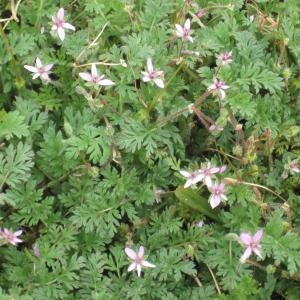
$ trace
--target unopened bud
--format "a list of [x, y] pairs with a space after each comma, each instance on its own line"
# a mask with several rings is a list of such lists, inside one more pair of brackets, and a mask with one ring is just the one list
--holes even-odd
[[236, 131], [238, 131], [242, 130], [243, 126], [242, 124], [237, 124], [235, 128]]
[[99, 169], [97, 167], [93, 166], [94, 167], [90, 167], [88, 170], [88, 174], [93, 178], [97, 178], [99, 174]]
[[188, 244], [186, 248], [187, 255], [190, 257], [192, 257], [194, 254], [194, 247], [190, 244]]
[[227, 177], [222, 180], [224, 181], [226, 185], [234, 185], [239, 184], [239, 180], [232, 178]]
[[64, 124], [64, 128], [65, 134], [68, 136], [66, 137], [71, 137], [73, 134], [73, 130], [71, 124], [69, 122], [65, 121]]
[[233, 147], [232, 152], [235, 156], [240, 157], [243, 155], [243, 148], [239, 145], [237, 145]]
[[225, 235], [225, 237], [227, 240], [234, 241], [238, 241], [239, 240], [239, 236], [237, 234], [233, 233], [229, 233]]
[[283, 71], [283, 75], [284, 79], [288, 80], [289, 79], [291, 78], [292, 73], [290, 68], [285, 68]]
[[127, 67], [127, 64], [125, 60], [121, 59], [120, 58], [120, 62], [121, 66], [126, 67]]

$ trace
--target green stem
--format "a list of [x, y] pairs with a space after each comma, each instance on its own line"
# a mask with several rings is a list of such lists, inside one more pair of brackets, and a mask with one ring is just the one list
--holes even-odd
[[19, 67], [19, 66], [13, 54], [13, 50], [10, 45], [9, 41], [6, 34], [5, 33], [1, 24], [0, 25], [0, 35], [2, 38], [4, 46], [8, 54], [11, 58], [13, 67], [13, 73], [15, 74], [16, 78], [16, 86], [18, 89], [18, 82], [22, 82], [23, 80]]

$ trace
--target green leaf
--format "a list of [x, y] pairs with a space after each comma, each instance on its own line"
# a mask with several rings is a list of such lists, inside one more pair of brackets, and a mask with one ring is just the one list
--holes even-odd
[[14, 112], [3, 113], [1, 114], [0, 119], [0, 138], [4, 137], [8, 140], [15, 136], [19, 138], [28, 136], [29, 134], [28, 126], [25, 123], [25, 118], [17, 111], [12, 111]]
[[5, 183], [6, 184], [12, 187], [15, 187], [22, 182], [26, 181], [30, 176], [30, 171], [33, 165], [32, 159], [34, 154], [29, 145], [23, 144], [20, 141], [15, 150], [14, 146], [12, 144], [7, 148], [4, 155], [0, 152], [0, 184], [1, 189]]
[[197, 191], [190, 188], [184, 188], [180, 186], [176, 189], [175, 194], [179, 201], [180, 201], [184, 204], [202, 213], [206, 216], [216, 221], [220, 220], [219, 219], [218, 214], [219, 214], [217, 210], [213, 210], [210, 206], [207, 199], [203, 198]]

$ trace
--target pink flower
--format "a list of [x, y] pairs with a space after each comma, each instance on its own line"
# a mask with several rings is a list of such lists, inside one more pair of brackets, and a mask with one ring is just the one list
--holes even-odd
[[197, 222], [195, 226], [198, 228], [202, 228], [204, 226], [204, 222], [205, 221], [201, 220]]
[[222, 127], [217, 126], [219, 125], [213, 124], [209, 127], [208, 131], [209, 130], [211, 132], [218, 132], [219, 131], [220, 132], [224, 130], [224, 128]]
[[219, 81], [216, 79], [214, 79], [214, 81], [208, 88], [209, 91], [218, 91], [220, 93], [220, 97], [222, 101], [224, 99], [226, 95], [225, 90], [229, 88], [230, 87], [226, 85], [223, 81]]
[[142, 267], [148, 267], [152, 268], [156, 267], [155, 265], [143, 259], [144, 253], [144, 247], [142, 246], [140, 246], [139, 250], [136, 252], [130, 248], [126, 247], [125, 250], [126, 255], [133, 261], [128, 268], [128, 272], [135, 270], [136, 270], [139, 277], [141, 273]]
[[164, 84], [163, 79], [164, 73], [163, 71], [155, 70], [154, 69], [151, 58], [148, 58], [147, 61], [147, 71], [142, 72], [143, 78], [141, 79], [145, 82], [153, 82], [160, 88], [164, 88]]
[[290, 162], [288, 166], [289, 169], [292, 175], [297, 174], [295, 173], [300, 173], [300, 168], [298, 163], [297, 160], [294, 160]]
[[34, 244], [33, 247], [33, 253], [36, 257], [40, 257], [40, 249], [38, 245], [36, 244]]
[[51, 73], [50, 70], [52, 69], [53, 65], [54, 64], [42, 65], [42, 64], [41, 60], [37, 57], [35, 62], [35, 66], [24, 65], [24, 68], [33, 73], [32, 79], [35, 79], [39, 77], [43, 80], [48, 81], [50, 81], [49, 74]]
[[212, 184], [209, 188], [211, 195], [209, 198], [209, 202], [212, 208], [214, 208], [218, 206], [221, 202], [222, 198], [223, 200], [227, 200], [227, 198], [225, 194], [224, 193], [225, 188], [225, 184], [226, 183], [222, 182], [219, 184], [215, 182], [216, 183], [212, 183]]
[[64, 9], [62, 8], [60, 8], [56, 16], [52, 16], [52, 29], [53, 31], [57, 31], [57, 33], [61, 41], [63, 41], [65, 37], [65, 29], [69, 29], [75, 31], [75, 27], [69, 23], [65, 22], [64, 19]]
[[116, 84], [112, 81], [108, 79], [105, 79], [105, 75], [100, 75], [99, 77], [95, 64], [92, 64], [91, 69], [91, 73], [85, 72], [83, 72], [79, 73], [79, 75], [83, 80], [100, 85], [101, 86], [108, 86]]
[[206, 13], [206, 10], [204, 9], [200, 9], [196, 14], [198, 18], [199, 18], [203, 17]]
[[160, 203], [161, 201], [162, 196], [166, 193], [165, 192], [163, 189], [156, 189], [154, 195], [155, 193], [155, 197], [156, 203]]
[[5, 228], [4, 227], [3, 232], [1, 229], [0, 234], [0, 239], [3, 239], [4, 243], [9, 243], [15, 246], [19, 243], [23, 242], [22, 240], [18, 238], [22, 233], [24, 231], [20, 230], [13, 232]]
[[206, 167], [203, 167], [203, 168], [199, 170], [199, 175], [200, 173], [201, 178], [208, 188], [212, 186], [212, 178], [213, 174], [219, 173], [220, 172], [220, 168], [216, 167], [212, 167], [210, 162], [208, 162]]
[[191, 36], [191, 32], [190, 28], [191, 24], [189, 17], [185, 22], [183, 26], [179, 25], [180, 24], [175, 24], [176, 30], [176, 36], [180, 38], [185, 41], [187, 40], [193, 43], [193, 38]]
[[225, 172], [227, 168], [227, 167], [228, 166], [224, 165], [220, 167], [219, 168], [219, 173], [221, 174]]
[[232, 62], [232, 51], [228, 52], [225, 52], [221, 54], [218, 58], [218, 60], [220, 64], [220, 65], [224, 65], [228, 64]]
[[201, 181], [202, 181], [203, 177], [203, 176], [200, 172], [199, 174], [199, 170], [193, 172], [183, 171], [185, 170], [180, 170], [180, 174], [186, 178], [187, 180], [184, 186], [184, 188], [187, 188], [196, 184]]
[[240, 234], [239, 240], [240, 242], [246, 249], [240, 259], [241, 262], [245, 262], [247, 258], [249, 258], [253, 251], [258, 257], [262, 258], [261, 253], [261, 248], [260, 241], [263, 235], [263, 230], [259, 230], [252, 236], [251, 234], [247, 233], [244, 232]]

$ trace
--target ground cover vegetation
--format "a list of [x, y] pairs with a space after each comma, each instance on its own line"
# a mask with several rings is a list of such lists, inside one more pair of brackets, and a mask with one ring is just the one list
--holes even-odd
[[289, 299], [299, 299], [300, 269], [300, 68], [300, 38], [299, 1], [251, 0], [188, 1], [180, 0], [83, 0], [79, 1], [7, 0], [0, 3], [0, 299], [217, 299]]

